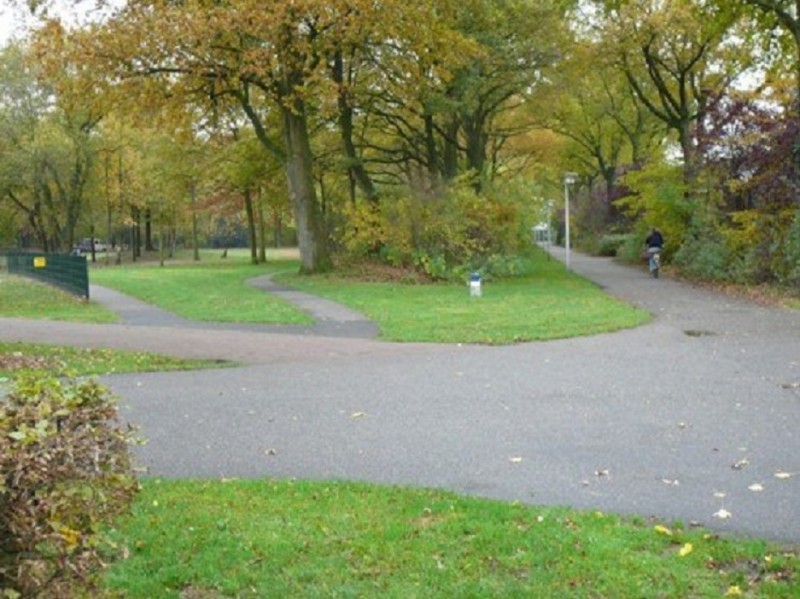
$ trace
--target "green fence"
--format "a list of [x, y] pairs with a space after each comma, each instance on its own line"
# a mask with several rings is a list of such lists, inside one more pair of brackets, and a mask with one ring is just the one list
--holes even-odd
[[8, 252], [6, 255], [7, 265], [9, 273], [32, 278], [60, 288], [70, 293], [88, 300], [89, 296], [88, 266], [86, 258], [82, 256], [59, 254], [23, 252]]

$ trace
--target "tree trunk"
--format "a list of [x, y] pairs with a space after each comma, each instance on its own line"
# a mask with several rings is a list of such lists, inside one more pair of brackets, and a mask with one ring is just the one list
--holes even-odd
[[327, 246], [323, 216], [318, 203], [313, 178], [313, 159], [311, 151], [305, 108], [301, 100], [297, 100], [293, 106], [282, 106], [284, 125], [285, 145], [288, 156], [285, 167], [290, 197], [295, 214], [301, 263], [301, 272], [308, 274], [328, 271], [331, 267], [331, 261]]
[[460, 123], [454, 119], [446, 126], [446, 135], [444, 141], [442, 172], [445, 180], [450, 181], [454, 179], [458, 174], [458, 157], [459, 153], [458, 142], [458, 132], [460, 128]]
[[487, 156], [486, 155], [487, 136], [484, 130], [484, 120], [476, 114], [463, 118], [464, 131], [466, 143], [466, 148], [467, 168], [474, 172], [475, 178], [473, 186], [477, 194], [481, 192]]
[[196, 206], [196, 185], [193, 180], [190, 187], [191, 214], [192, 218], [192, 237], [193, 259], [195, 261], [200, 261], [199, 244], [198, 221]]
[[251, 256], [251, 262], [254, 264], [258, 264], [258, 254], [256, 230], [255, 213], [253, 205], [252, 194], [251, 190], [249, 187], [244, 190], [244, 199], [246, 215], [248, 226], [248, 233]]
[[131, 212], [132, 216], [131, 237], [132, 258], [135, 262], [137, 258], [141, 257], [141, 229], [139, 220], [141, 216], [139, 207], [132, 207]]
[[267, 262], [266, 254], [266, 224], [264, 215], [263, 196], [263, 191], [259, 188], [257, 195], [256, 212], [258, 223], [259, 251], [259, 260], [262, 264]]
[[695, 150], [694, 141], [691, 132], [691, 124], [688, 120], [678, 124], [679, 140], [683, 155], [683, 173], [684, 195], [688, 198], [691, 193], [697, 178], [697, 172], [698, 168], [697, 159], [697, 153]]
[[153, 243], [152, 230], [152, 210], [148, 207], [145, 211], [145, 251], [154, 251], [155, 247]]
[[427, 113], [424, 115], [425, 133], [425, 141], [427, 168], [431, 181], [438, 182], [440, 174], [439, 161], [436, 143], [434, 122], [432, 114]]
[[374, 203], [378, 201], [378, 194], [373, 182], [363, 165], [362, 159], [358, 156], [353, 138], [353, 109], [350, 102], [344, 80], [344, 62], [341, 52], [337, 50], [331, 69], [334, 82], [338, 85], [338, 95], [339, 127], [344, 150], [348, 160], [348, 171], [351, 182], [359, 187], [368, 201]]

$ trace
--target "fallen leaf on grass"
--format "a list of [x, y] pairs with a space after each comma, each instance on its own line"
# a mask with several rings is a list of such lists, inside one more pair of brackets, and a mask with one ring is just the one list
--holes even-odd
[[737, 585], [730, 586], [725, 594], [726, 597], [738, 597], [743, 595], [742, 589]]
[[672, 536], [672, 531], [668, 528], [662, 525], [654, 525], [654, 530], [660, 534], [662, 534], [668, 536]]
[[693, 545], [690, 543], [685, 543], [682, 547], [679, 552], [679, 557], [684, 557], [690, 554], [693, 550]]

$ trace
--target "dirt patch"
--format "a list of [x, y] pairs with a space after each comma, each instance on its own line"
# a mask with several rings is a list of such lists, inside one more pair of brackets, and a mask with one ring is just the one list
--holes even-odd
[[411, 267], [395, 266], [377, 262], [364, 261], [356, 263], [339, 264], [333, 276], [343, 279], [356, 280], [362, 282], [420, 284], [428, 284], [434, 282], [432, 278], [425, 274], [418, 271]]

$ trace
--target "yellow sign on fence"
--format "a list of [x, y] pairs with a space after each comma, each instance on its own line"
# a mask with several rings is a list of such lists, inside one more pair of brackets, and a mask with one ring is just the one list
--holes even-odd
[[35, 268], [45, 268], [47, 264], [46, 259], [46, 257], [41, 256], [43, 257], [34, 257], [34, 264], [33, 264]]

